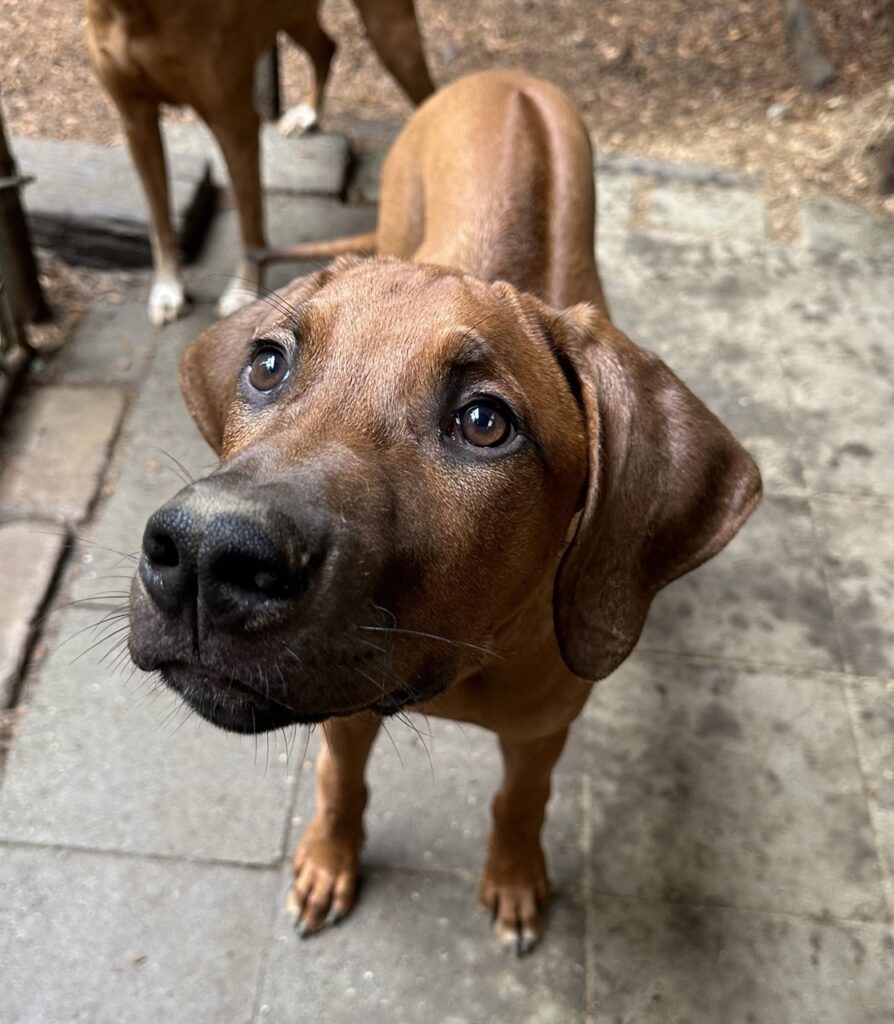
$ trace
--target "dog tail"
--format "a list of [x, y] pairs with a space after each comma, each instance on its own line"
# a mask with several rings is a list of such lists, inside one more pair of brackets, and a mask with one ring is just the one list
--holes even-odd
[[248, 252], [248, 258], [257, 265], [262, 267], [272, 263], [326, 259], [344, 254], [367, 254], [374, 253], [376, 249], [376, 230], [370, 232], [333, 239], [294, 244], [277, 248], [264, 248], [254, 249]]

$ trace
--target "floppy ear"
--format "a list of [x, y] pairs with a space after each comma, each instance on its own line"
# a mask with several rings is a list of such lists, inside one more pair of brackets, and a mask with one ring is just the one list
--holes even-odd
[[246, 358], [249, 342], [256, 337], [264, 324], [285, 307], [283, 301], [293, 307], [309, 298], [331, 274], [329, 269], [295, 280], [277, 293], [259, 299], [208, 328], [184, 352], [179, 363], [179, 384], [188, 409], [208, 443], [220, 454], [228, 415], [235, 400], [238, 380]]
[[579, 389], [588, 434], [589, 470], [582, 511], [574, 537], [563, 558], [554, 584], [554, 622], [560, 649], [567, 666], [581, 678], [596, 680], [612, 672], [632, 650], [641, 633], [652, 599], [661, 588], [716, 554], [730, 541], [761, 499], [761, 479], [754, 461], [716, 417], [685, 386], [660, 359], [634, 344], [592, 307], [583, 304], [564, 311], [549, 325], [565, 369]]

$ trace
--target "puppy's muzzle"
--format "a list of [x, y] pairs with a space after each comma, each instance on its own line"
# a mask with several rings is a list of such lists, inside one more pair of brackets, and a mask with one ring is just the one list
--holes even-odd
[[225, 491], [218, 495], [208, 486], [202, 494], [194, 488], [182, 493], [150, 517], [144, 533], [139, 573], [148, 595], [162, 614], [174, 618], [197, 612], [212, 629], [229, 633], [269, 626], [299, 611], [313, 591], [328, 548], [325, 532], [316, 523], [302, 522], [258, 500], [235, 499]]

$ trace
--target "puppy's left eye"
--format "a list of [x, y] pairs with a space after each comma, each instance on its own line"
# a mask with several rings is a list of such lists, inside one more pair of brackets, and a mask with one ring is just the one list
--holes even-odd
[[255, 354], [250, 365], [248, 377], [251, 386], [262, 393], [270, 392], [284, 380], [289, 370], [289, 362], [284, 352], [276, 346], [263, 346]]
[[512, 438], [514, 431], [513, 423], [509, 412], [500, 404], [492, 401], [478, 400], [458, 411], [454, 420], [457, 435], [467, 443], [476, 447], [491, 448], [504, 444]]

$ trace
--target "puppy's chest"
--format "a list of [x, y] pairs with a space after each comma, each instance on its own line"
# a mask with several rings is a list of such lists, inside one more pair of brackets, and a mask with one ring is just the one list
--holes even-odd
[[592, 689], [591, 685], [572, 675], [563, 664], [557, 652], [545, 644], [543, 649], [498, 661], [457, 679], [443, 694], [417, 709], [428, 715], [478, 725], [501, 734], [510, 734], [518, 738], [548, 735], [570, 724], [581, 711]]

